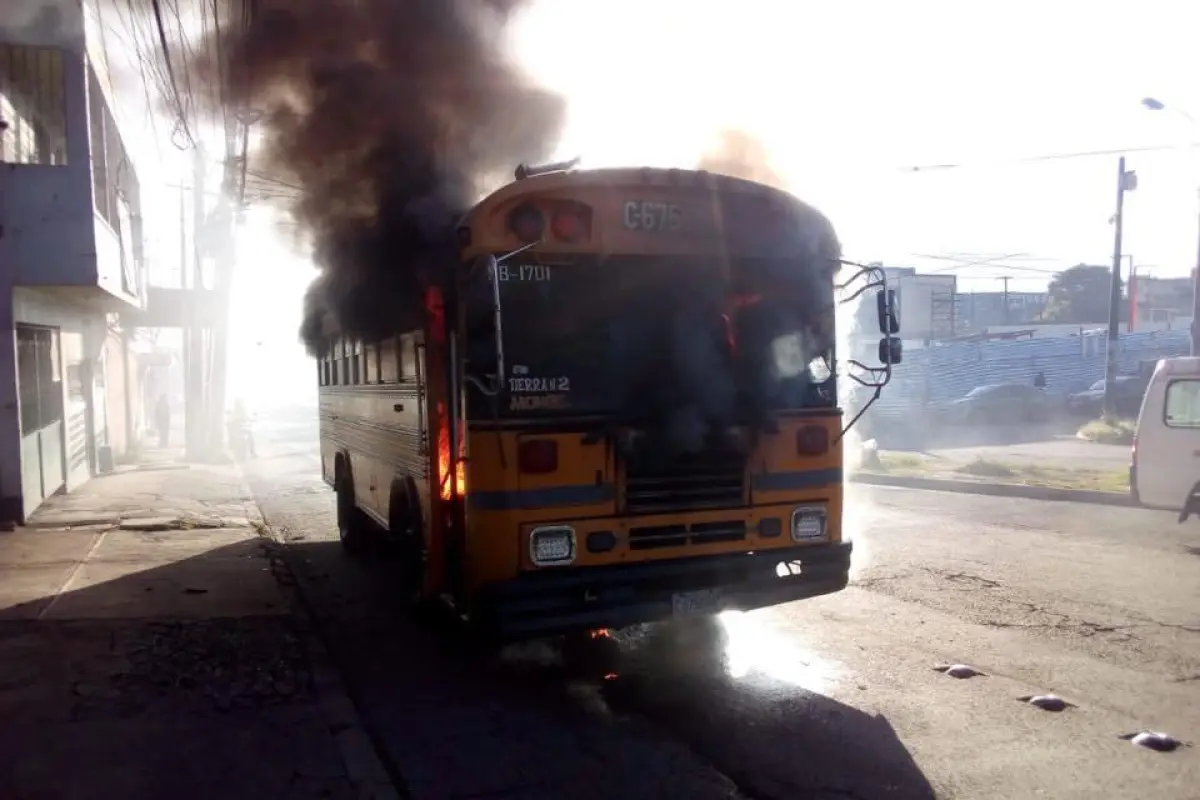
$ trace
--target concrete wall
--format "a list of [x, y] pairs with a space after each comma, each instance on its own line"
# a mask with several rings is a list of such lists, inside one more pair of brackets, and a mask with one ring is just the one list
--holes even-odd
[[33, 510], [26, 487], [36, 472], [36, 448], [32, 448], [20, 428], [14, 324], [23, 323], [52, 327], [60, 330], [57, 368], [62, 377], [63, 414], [61, 452], [53, 454], [64, 466], [66, 492], [75, 489], [90, 478], [92, 471], [91, 459], [97, 425], [97, 406], [93, 388], [105, 335], [105, 318], [103, 314], [51, 291], [16, 287], [12, 291], [10, 303], [0, 304], [6, 318], [0, 325], [0, 469], [0, 497], [5, 502], [0, 511], [5, 519], [20, 519]]
[[[116, 125], [100, 121], [113, 106], [111, 92], [104, 91], [100, 77], [89, 81], [89, 72], [108, 74], [86, 55], [96, 47], [86, 40], [83, 12], [77, 0], [4, 0], [5, 24], [0, 24], [0, 43], [61, 48], [66, 126], [66, 163], [62, 165], [0, 164], [0, 212], [5, 234], [0, 240], [0, 261], [16, 271], [16, 284], [34, 286], [81, 286], [102, 288], [112, 308], [143, 306], [144, 267], [141, 263], [140, 194], [133, 164], [127, 161]], [[119, 220], [120, 233], [98, 211], [92, 157], [107, 159], [108, 182], [120, 185], [130, 203], [116, 203], [108, 215]]]
[[[111, 110], [115, 107], [111, 81], [99, 33], [114, 20], [100, 19], [101, 5], [89, 0], [86, 16], [82, 0], [0, 0], [0, 43], [55, 49], [62, 66], [62, 92], [65, 132], [65, 158], [14, 158], [45, 163], [0, 163], [0, 435], [0, 519], [19, 519], [31, 508], [23, 499], [23, 476], [28, 479], [30, 448], [23, 445], [17, 379], [17, 322], [59, 328], [58, 367], [62, 374], [64, 416], [59, 447], [67, 492], [89, 479], [93, 470], [96, 444], [106, 440], [118, 451], [127, 449], [131, 441], [123, 343], [110, 340], [105, 312], [135, 310], [145, 305], [141, 238], [140, 189]], [[101, 168], [126, 202], [114, 201], [116, 192], [97, 192]], [[18, 114], [27, 106], [13, 106]]]
[[21, 484], [21, 468], [19, 410], [17, 383], [17, 345], [14, 326], [14, 310], [11, 300], [14, 275], [0, 262], [0, 521], [17, 520], [23, 518], [23, 508]]

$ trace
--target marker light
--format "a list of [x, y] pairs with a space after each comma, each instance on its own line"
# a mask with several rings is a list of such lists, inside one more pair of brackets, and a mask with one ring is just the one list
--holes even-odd
[[542, 238], [544, 231], [545, 223], [542, 213], [537, 207], [530, 204], [524, 204], [514, 209], [509, 218], [509, 227], [519, 240], [526, 243], [536, 242]]

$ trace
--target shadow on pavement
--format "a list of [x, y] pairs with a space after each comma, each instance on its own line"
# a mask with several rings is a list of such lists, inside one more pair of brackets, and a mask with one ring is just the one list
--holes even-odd
[[[162, 562], [106, 580], [103, 571], [117, 564], [58, 564], [81, 589], [8, 602], [0, 611], [0, 789], [0, 797], [29, 799], [158, 798], [348, 798], [354, 795], [315, 695], [308, 656], [283, 596], [278, 592], [264, 541], [253, 537], [180, 560]], [[34, 531], [36, 537], [70, 536], [80, 531]], [[138, 535], [164, 537], [204, 533], [180, 531]], [[21, 574], [10, 566], [5, 575]]]
[[660, 626], [586, 644], [564, 655], [560, 641], [533, 641], [485, 652], [461, 627], [413, 623], [390, 601], [388, 564], [347, 564], [335, 542], [291, 544], [300, 579], [356, 691], [356, 703], [388, 746], [414, 797], [479, 797], [517, 786], [516, 796], [553, 798], [728, 797], [736, 792], [721, 775], [731, 777], [743, 794], [755, 797], [871, 797], [932, 798], [934, 792], [887, 721], [815, 693], [764, 683], [740, 683], [727, 676], [724, 642], [719, 636], [691, 638], [683, 645]]
[[731, 787], [723, 776], [697, 760], [685, 745], [667, 740], [641, 723], [613, 715], [593, 687], [565, 681], [558, 654], [545, 643], [533, 643], [519, 652], [486, 650], [461, 627], [436, 619], [417, 621], [396, 606], [387, 562], [357, 563], [346, 560], [335, 541], [291, 541], [286, 555], [355, 703], [373, 737], [414, 799], [490, 797], [586, 799], [684, 797], [701, 799], [731, 797]]
[[840, 797], [934, 799], [934, 790], [886, 718], [857, 709], [822, 694], [819, 665], [810, 663], [774, 664], [776, 674], [790, 674], [787, 681], [759, 674], [737, 663], [746, 656], [729, 620], [708, 619], [645, 627], [616, 636], [621, 649], [614, 677], [605, 682], [606, 695], [615, 706], [636, 708], [681, 737], [733, 779], [746, 794], [755, 797]]

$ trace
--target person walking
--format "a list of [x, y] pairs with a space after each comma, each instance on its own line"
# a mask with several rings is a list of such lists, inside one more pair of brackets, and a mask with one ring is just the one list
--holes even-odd
[[235, 454], [240, 457], [244, 455], [253, 458], [257, 458], [253, 433], [251, 429], [251, 416], [248, 412], [244, 402], [239, 398], [235, 402], [227, 417], [227, 432], [230, 444]]

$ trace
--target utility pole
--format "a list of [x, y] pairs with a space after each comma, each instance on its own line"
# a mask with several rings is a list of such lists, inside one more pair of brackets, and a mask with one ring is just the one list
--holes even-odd
[[[1190, 330], [1191, 334], [1191, 344], [1190, 355], [1195, 356], [1200, 356], [1200, 206], [1198, 206], [1198, 240], [1196, 265], [1193, 271], [1193, 316]], [[1198, 187], [1197, 194], [1200, 203], [1200, 187]]]
[[205, 343], [197, 305], [205, 291], [199, 241], [204, 226], [205, 206], [204, 190], [206, 174], [204, 150], [198, 143], [193, 151], [192, 202], [192, 253], [187, 253], [186, 244], [182, 253], [185, 286], [191, 289], [191, 295], [184, 302], [185, 400], [185, 441], [187, 458], [194, 459], [202, 458], [206, 437], [205, 396]]
[[1128, 254], [1123, 257], [1128, 260], [1127, 271], [1128, 276], [1125, 287], [1127, 320], [1126, 325], [1126, 333], [1134, 333], [1137, 321], [1137, 274], [1133, 256]]
[[212, 345], [211, 378], [208, 395], [211, 446], [219, 452], [225, 440], [228, 363], [230, 302], [236, 264], [236, 248], [235, 233], [244, 199], [245, 174], [249, 132], [242, 114], [234, 114], [226, 121], [224, 168], [220, 198], [208, 220], [205, 245], [213, 260], [213, 310], [211, 340]]
[[1009, 324], [1010, 319], [1009, 288], [1010, 276], [1004, 276], [998, 279], [1003, 282], [1003, 307], [1002, 311], [1003, 315], [1003, 321], [1005, 325]]
[[1110, 301], [1105, 373], [1104, 416], [1109, 418], [1115, 415], [1115, 385], [1118, 366], [1119, 332], [1119, 321], [1121, 302], [1121, 275], [1124, 197], [1126, 192], [1136, 189], [1137, 181], [1135, 172], [1126, 170], [1126, 161], [1123, 155], [1118, 161], [1118, 175], [1116, 211], [1112, 219], [1114, 230], [1114, 246], [1112, 260], [1112, 271], [1110, 289]]
[[215, 452], [219, 451], [224, 443], [229, 341], [228, 325], [229, 321], [229, 306], [235, 261], [233, 228], [235, 215], [230, 197], [225, 192], [210, 219], [207, 234], [207, 244], [214, 260], [213, 285], [212, 369], [208, 395], [209, 441]]

